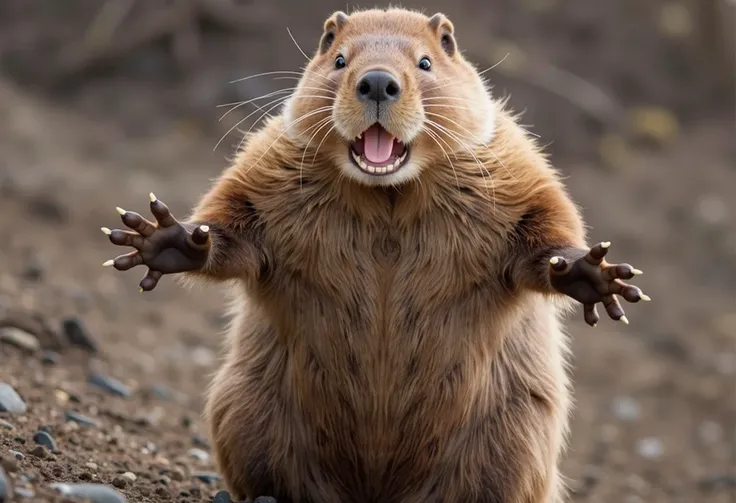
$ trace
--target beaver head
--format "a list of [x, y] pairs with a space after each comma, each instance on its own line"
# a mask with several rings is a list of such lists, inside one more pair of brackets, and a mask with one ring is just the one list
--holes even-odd
[[450, 158], [462, 151], [475, 149], [491, 140], [494, 128], [494, 106], [485, 83], [474, 67], [459, 53], [452, 22], [441, 13], [430, 16], [402, 9], [374, 10], [351, 13], [336, 12], [326, 21], [317, 51], [305, 69], [295, 92], [285, 107], [285, 124], [294, 139], [304, 148], [313, 150], [331, 160], [331, 165], [353, 180], [369, 185], [395, 185], [420, 177], [423, 170], [450, 169]]

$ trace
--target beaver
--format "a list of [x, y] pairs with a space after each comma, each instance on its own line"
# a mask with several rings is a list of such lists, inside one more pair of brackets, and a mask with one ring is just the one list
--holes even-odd
[[579, 302], [586, 322], [594, 327], [600, 319], [595, 305], [602, 302], [609, 317], [628, 323], [618, 297], [632, 303], [650, 298], [626, 282], [642, 272], [628, 264], [606, 262], [610, 241], [588, 246], [582, 217], [548, 158], [503, 101], [493, 97], [481, 72], [461, 55], [449, 17], [392, 8], [335, 13], [326, 21], [318, 47], [281, 111], [244, 139], [242, 148], [184, 221], [176, 220], [164, 202], [151, 193], [150, 210], [156, 222], [118, 207], [125, 229], [103, 229], [113, 244], [135, 249], [104, 263], [122, 272], [142, 264], [149, 268], [139, 287], [151, 291], [165, 273], [187, 280], [228, 281], [232, 286], [232, 321], [227, 334], [227, 356], [207, 392], [205, 412], [219, 469], [235, 498], [272, 495], [280, 502], [349, 503], [425, 503], [462, 501], [484, 503], [554, 503], [564, 501], [566, 490], [557, 466], [565, 446], [571, 399], [567, 370], [568, 344], [561, 320]]

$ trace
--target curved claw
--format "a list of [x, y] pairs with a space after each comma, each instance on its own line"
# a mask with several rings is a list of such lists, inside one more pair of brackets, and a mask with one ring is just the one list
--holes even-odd
[[585, 256], [585, 260], [592, 265], [600, 265], [607, 254], [611, 245], [611, 242], [603, 242], [597, 244], [590, 248], [588, 252]]
[[599, 320], [599, 316], [597, 312], [596, 304], [584, 304], [584, 318], [586, 323], [592, 327], [596, 327]]
[[154, 289], [163, 275], [163, 273], [159, 271], [154, 271], [149, 268], [146, 274], [141, 280], [139, 284], [139, 288], [141, 292], [146, 291], [150, 291]]
[[209, 233], [210, 229], [208, 225], [201, 225], [194, 229], [191, 234], [191, 240], [196, 246], [200, 247], [204, 246], [208, 244], [210, 234]]
[[171, 213], [167, 205], [160, 200], [151, 192], [149, 196], [151, 200], [150, 205], [150, 209], [156, 220], [159, 226], [163, 228], [170, 227], [178, 223], [175, 217]]

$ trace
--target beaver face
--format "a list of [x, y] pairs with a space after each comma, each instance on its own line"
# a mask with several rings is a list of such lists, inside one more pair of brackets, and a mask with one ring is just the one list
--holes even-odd
[[395, 185], [417, 177], [426, 169], [444, 169], [436, 166], [450, 166], [452, 157], [463, 151], [471, 151], [492, 138], [494, 117], [492, 101], [484, 83], [475, 70], [458, 52], [451, 22], [441, 14], [430, 17], [402, 9], [360, 11], [349, 16], [339, 11], [327, 20], [317, 53], [305, 70], [294, 96], [289, 99], [285, 111], [286, 126], [308, 152], [328, 156], [343, 173], [354, 180], [370, 185]]

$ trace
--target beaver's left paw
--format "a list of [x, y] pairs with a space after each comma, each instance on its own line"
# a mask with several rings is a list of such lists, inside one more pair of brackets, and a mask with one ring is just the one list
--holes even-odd
[[612, 243], [604, 242], [593, 246], [586, 254], [576, 260], [570, 261], [560, 256], [553, 256], [550, 260], [550, 280], [553, 287], [558, 291], [567, 295], [583, 304], [585, 321], [591, 326], [596, 326], [599, 318], [596, 308], [597, 302], [602, 302], [609, 316], [613, 319], [628, 323], [625, 313], [615, 295], [620, 295], [629, 302], [650, 301], [650, 297], [644, 294], [638, 287], [622, 282], [643, 273], [628, 264], [609, 264], [604, 259]]

